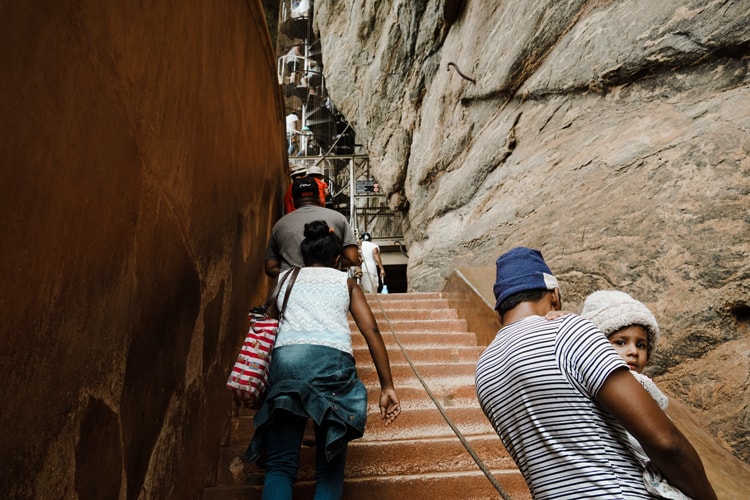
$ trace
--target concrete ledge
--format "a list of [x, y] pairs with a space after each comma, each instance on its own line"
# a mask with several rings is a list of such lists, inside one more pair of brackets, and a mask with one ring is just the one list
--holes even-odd
[[466, 268], [457, 268], [449, 278], [442, 291], [443, 297], [447, 299], [451, 307], [457, 310], [459, 318], [466, 320], [468, 329], [476, 334], [478, 345], [487, 346], [500, 328], [500, 323], [494, 311], [494, 295], [492, 288], [494, 281], [495, 269], [491, 266], [486, 267]]

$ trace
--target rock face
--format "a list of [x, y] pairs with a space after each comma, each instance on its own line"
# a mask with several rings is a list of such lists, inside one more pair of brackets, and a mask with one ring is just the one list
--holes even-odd
[[748, 414], [748, 405], [750, 401], [750, 389], [748, 385], [750, 341], [749, 335], [744, 338], [724, 344], [711, 352], [703, 359], [685, 362], [658, 378], [660, 383], [683, 401], [690, 401], [696, 415], [719, 441], [730, 449], [735, 449], [745, 462], [750, 462], [750, 440]]
[[[701, 399], [696, 396], [730, 374], [712, 362], [730, 341], [740, 342], [731, 351], [747, 374], [750, 309], [750, 129], [750, 1], [667, 0], [663, 1], [470, 2], [443, 0], [420, 2], [356, 2], [352, 6], [339, 0], [316, 0], [314, 23], [322, 41], [324, 69], [331, 96], [370, 153], [371, 165], [393, 208], [403, 209], [409, 254], [409, 287], [417, 291], [439, 290], [457, 265], [491, 265], [501, 252], [519, 244], [541, 249], [560, 280], [570, 309], [579, 310], [584, 296], [599, 288], [623, 289], [648, 304], [659, 318], [664, 334], [651, 368], [668, 386], [696, 408], [705, 408], [703, 423], [717, 432], [736, 455], [750, 462], [747, 432], [749, 394], [746, 375], [734, 388], [739, 399]], [[671, 375], [692, 369], [689, 385]], [[710, 417], [708, 407], [723, 416]]]
[[230, 393], [222, 387], [245, 332], [247, 305], [259, 302], [264, 294], [263, 253], [285, 178], [284, 127], [272, 48], [260, 2], [200, 1], [186, 5], [41, 1], [4, 3], [0, 20], [0, 105], [2, 120], [0, 127], [0, 255], [0, 402], [0, 490], [4, 499], [98, 498], [199, 498], [203, 487], [215, 480], [219, 446], [229, 422]]

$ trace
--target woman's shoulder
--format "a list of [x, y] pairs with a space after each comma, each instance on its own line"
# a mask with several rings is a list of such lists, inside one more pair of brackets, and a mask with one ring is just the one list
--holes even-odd
[[340, 270], [336, 268], [324, 266], [308, 266], [300, 269], [306, 272], [314, 272], [324, 274], [346, 274], [348, 272]]
[[316, 278], [337, 281], [341, 280], [345, 281], [348, 277], [348, 273], [331, 267], [303, 267], [300, 272], [312, 278]]

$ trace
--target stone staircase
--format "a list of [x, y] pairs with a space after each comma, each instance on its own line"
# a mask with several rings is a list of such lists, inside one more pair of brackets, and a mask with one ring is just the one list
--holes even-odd
[[[385, 427], [379, 417], [377, 402], [379, 387], [375, 370], [364, 340], [352, 320], [353, 343], [359, 376], [368, 388], [369, 414], [364, 437], [349, 444], [344, 499], [430, 499], [459, 498], [463, 500], [501, 498], [499, 494], [454, 433], [412, 370], [391, 331], [392, 327], [418, 372], [449, 417], [507, 494], [514, 499], [531, 499], [524, 481], [479, 407], [474, 391], [474, 366], [484, 347], [477, 346], [476, 335], [467, 331], [466, 323], [439, 293], [410, 293], [366, 296], [376, 317], [388, 350], [395, 384], [402, 406], [402, 413], [392, 425]], [[254, 465], [246, 464], [241, 459], [253, 433], [252, 412], [246, 411], [233, 418], [227, 445], [221, 449], [216, 486], [205, 489], [203, 500], [261, 499], [263, 471]], [[312, 499], [314, 482], [314, 449], [302, 446], [298, 483], [295, 487], [295, 499]]]

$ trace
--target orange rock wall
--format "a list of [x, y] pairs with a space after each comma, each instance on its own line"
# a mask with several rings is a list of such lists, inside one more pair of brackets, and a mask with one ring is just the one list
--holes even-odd
[[260, 1], [120, 2], [29, 0], [0, 6], [0, 239], [2, 246], [0, 261], [0, 490], [5, 498], [198, 498], [203, 487], [213, 482], [220, 443], [228, 424], [230, 397], [223, 385], [246, 326], [244, 312], [264, 296], [263, 253], [272, 222], [278, 214], [285, 175], [284, 128], [271, 42]]

